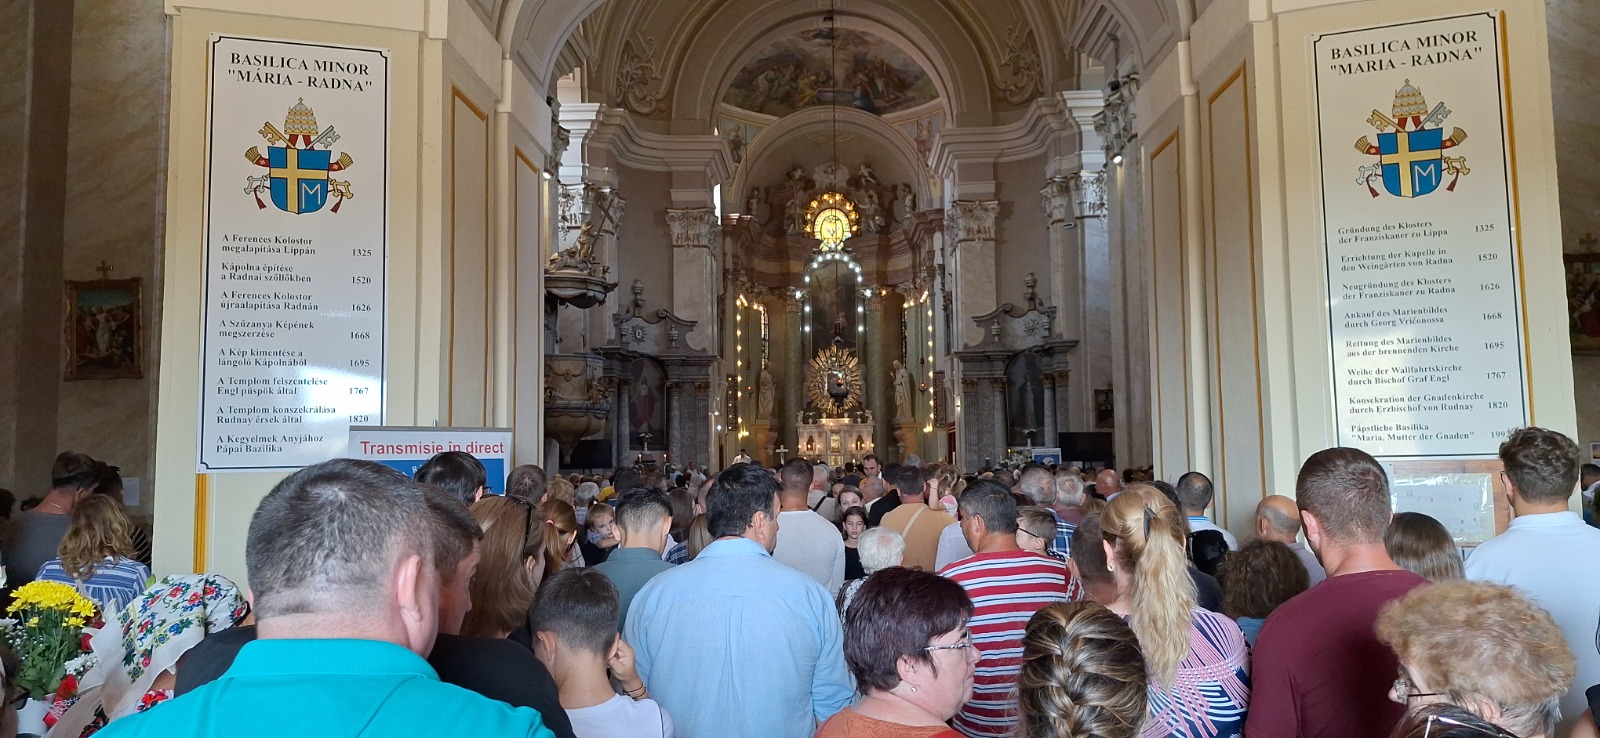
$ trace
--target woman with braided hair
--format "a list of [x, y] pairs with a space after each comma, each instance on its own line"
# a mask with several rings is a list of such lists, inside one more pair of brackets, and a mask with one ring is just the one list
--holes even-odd
[[1022, 669], [1019, 676], [1019, 738], [1136, 738], [1145, 720], [1148, 696], [1148, 682], [1145, 660], [1133, 631], [1119, 616], [1092, 601], [1050, 605], [1032, 616], [1023, 639]]
[[1128, 621], [1144, 653], [1149, 674], [1148, 715], [1140, 736], [1155, 738], [1175, 735], [1187, 738], [1231, 738], [1242, 734], [1250, 694], [1247, 644], [1239, 626], [1227, 617], [1196, 607], [1196, 588], [1186, 569], [1184, 518], [1162, 492], [1147, 483], [1129, 484], [1105, 509], [1100, 520], [1107, 565], [1116, 582], [1117, 598], [1106, 607]]

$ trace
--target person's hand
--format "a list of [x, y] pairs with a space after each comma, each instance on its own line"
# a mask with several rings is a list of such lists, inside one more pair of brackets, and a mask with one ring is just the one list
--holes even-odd
[[607, 661], [607, 665], [613, 676], [630, 696], [642, 693], [644, 689], [644, 685], [638, 674], [633, 650], [622, 638], [618, 637], [615, 645]]
[[618, 538], [614, 536], [608, 536], [598, 541], [596, 545], [603, 549], [610, 549], [616, 547], [620, 542]]

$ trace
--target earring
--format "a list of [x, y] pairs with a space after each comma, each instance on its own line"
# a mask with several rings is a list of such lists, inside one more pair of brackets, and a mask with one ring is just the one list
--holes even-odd
[[1107, 564], [1107, 570], [1110, 572], [1115, 572], [1115, 569], [1113, 565], [1109, 562]]
[[914, 686], [910, 686], [910, 691], [915, 694], [918, 690], [918, 688]]

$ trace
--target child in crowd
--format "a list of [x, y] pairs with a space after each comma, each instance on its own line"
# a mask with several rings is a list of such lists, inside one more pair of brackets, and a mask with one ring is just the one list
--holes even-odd
[[1056, 530], [1054, 517], [1048, 509], [1035, 506], [1026, 506], [1018, 509], [1016, 540], [1018, 546], [1025, 550], [1051, 557], [1057, 557], [1056, 553], [1050, 550], [1050, 544], [1054, 539]]
[[615, 510], [606, 503], [595, 502], [589, 506], [585, 522], [587, 530], [585, 537], [579, 541], [587, 565], [594, 566], [606, 560], [619, 543], [619, 539], [615, 523]]
[[[635, 665], [632, 649], [622, 640], [616, 629], [620, 608], [618, 590], [604, 574], [591, 569], [567, 569], [546, 580], [537, 592], [531, 613], [535, 655], [549, 668], [577, 738], [675, 738], [675, 727], [668, 713], [651, 699]], [[612, 686], [612, 679], [625, 694], [618, 694]]]

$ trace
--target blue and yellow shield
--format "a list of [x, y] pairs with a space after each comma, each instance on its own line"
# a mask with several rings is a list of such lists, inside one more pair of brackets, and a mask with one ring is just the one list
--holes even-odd
[[1438, 188], [1443, 174], [1441, 155], [1444, 130], [1437, 128], [1378, 134], [1378, 140], [1382, 177], [1386, 190], [1396, 196], [1410, 198], [1426, 195]]
[[270, 171], [270, 194], [272, 202], [283, 211], [296, 214], [312, 213], [322, 209], [328, 198], [328, 182], [330, 159], [330, 151], [324, 150], [290, 148], [273, 146], [268, 148], [268, 160]]

